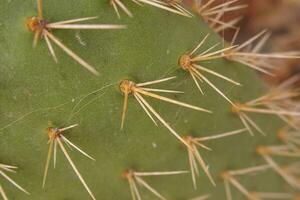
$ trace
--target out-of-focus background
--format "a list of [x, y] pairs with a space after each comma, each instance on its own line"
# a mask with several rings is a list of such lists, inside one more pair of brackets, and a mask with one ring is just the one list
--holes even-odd
[[[235, 3], [238, 4], [247, 4], [247, 7], [237, 11], [226, 13], [224, 21], [228, 21], [240, 16], [244, 18], [237, 24], [241, 28], [237, 40], [243, 42], [266, 28], [273, 33], [265, 46], [264, 51], [267, 52], [294, 51], [300, 51], [300, 0], [240, 0]], [[287, 59], [278, 61], [274, 59], [271, 63], [275, 66], [274, 77], [266, 76], [262, 76], [271, 86], [275, 86], [292, 77], [299, 77], [294, 86], [299, 88], [300, 84], [300, 59], [296, 60]], [[224, 33], [224, 37], [229, 41], [230, 41], [235, 32], [234, 30], [227, 29]], [[217, 0], [213, 3], [218, 4], [226, 2], [225, 0]], [[190, 5], [194, 4], [194, 0], [186, 0], [186, 3]], [[205, 4], [209, 0], [203, 0]]]

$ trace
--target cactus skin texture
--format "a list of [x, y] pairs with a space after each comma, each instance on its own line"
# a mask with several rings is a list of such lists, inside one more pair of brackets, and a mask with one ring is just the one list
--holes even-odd
[[[32, 48], [33, 34], [26, 29], [25, 22], [27, 18], [36, 15], [36, 2], [32, 0], [23, 1], [19, 0], [13, 1], [4, 0], [0, 4], [0, 95], [0, 162], [20, 167], [17, 174], [11, 175], [17, 182], [29, 191], [31, 195], [26, 195], [2, 179], [0, 181], [9, 199], [60, 200], [81, 200], [90, 198], [79, 181], [60, 149], [58, 151], [56, 170], [50, 163], [46, 186], [42, 189], [43, 172], [48, 148], [46, 129], [50, 120], [55, 127], [63, 127], [78, 123], [79, 126], [66, 132], [65, 136], [95, 158], [95, 162], [84, 157], [77, 152], [67, 149], [74, 162], [97, 199], [110, 200], [131, 199], [128, 183], [121, 175], [127, 168], [139, 171], [165, 171], [190, 170], [186, 148], [159, 121], [157, 128], [133, 97], [129, 95], [128, 108], [124, 129], [120, 130], [123, 96], [119, 89], [120, 80], [129, 79], [139, 83], [176, 75], [177, 78], [154, 87], [184, 91], [184, 94], [166, 94], [168, 97], [212, 110], [213, 114], [199, 112], [146, 97], [147, 100], [180, 135], [206, 136], [244, 128], [241, 121], [230, 112], [231, 105], [207, 85], [203, 84], [204, 96], [200, 94], [189, 74], [178, 67], [178, 60], [181, 55], [191, 50], [210, 32], [207, 42], [199, 49], [203, 51], [217, 43], [222, 43], [222, 39], [216, 34], [198, 17], [188, 18], [146, 5], [142, 7], [130, 2], [124, 2], [134, 15], [132, 19], [125, 15], [119, 20], [109, 2], [102, 0], [92, 0], [44, 1], [44, 15], [47, 20], [54, 21], [90, 16], [100, 16], [94, 22], [101, 23], [126, 24], [128, 29], [120, 30], [87, 30], [83, 31], [65, 30], [56, 30], [52, 32], [75, 52], [94, 66], [100, 72], [100, 76], [93, 76], [53, 44], [58, 60], [58, 65], [53, 61], [44, 40], [40, 41], [36, 48]], [[201, 169], [197, 179], [198, 189], [194, 190], [190, 174], [171, 176], [147, 177], [143, 178], [167, 199], [185, 200], [210, 193], [211, 199], [220, 200], [225, 198], [224, 186], [220, 174], [225, 170], [259, 165], [265, 163], [254, 151], [259, 144], [272, 144], [277, 143], [275, 132], [283, 125], [276, 117], [252, 114], [252, 116], [268, 135], [264, 137], [258, 134], [253, 137], [246, 133], [206, 143], [213, 151], [200, 150], [216, 183], [216, 188], [211, 184]], [[265, 87], [253, 70], [222, 58], [200, 64], [206, 67], [240, 82], [242, 86], [234, 86], [213, 76], [207, 75], [230, 99], [243, 102], [256, 98], [265, 92]], [[269, 171], [240, 181], [251, 191], [285, 191], [289, 190], [282, 178], [272, 171]], [[149, 190], [139, 188], [143, 199], [157, 199]], [[245, 199], [240, 193], [233, 189], [233, 199]]]

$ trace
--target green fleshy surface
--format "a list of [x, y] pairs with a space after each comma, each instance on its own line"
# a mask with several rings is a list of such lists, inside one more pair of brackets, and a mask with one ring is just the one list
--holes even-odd
[[[84, 31], [56, 30], [52, 32], [75, 52], [99, 70], [100, 77], [93, 76], [53, 44], [60, 63], [55, 64], [49, 53], [45, 41], [41, 40], [36, 48], [32, 48], [33, 34], [26, 29], [25, 24], [26, 18], [36, 14], [36, 1], [4, 0], [0, 3], [0, 114], [0, 162], [18, 166], [18, 173], [11, 176], [32, 194], [27, 196], [2, 179], [0, 181], [10, 199], [59, 200], [74, 200], [89, 199], [89, 197], [60, 150], [58, 152], [58, 162], [55, 171], [50, 164], [46, 187], [42, 189], [42, 179], [48, 146], [46, 130], [49, 121], [60, 127], [77, 123], [81, 125], [66, 133], [66, 137], [96, 158], [96, 162], [91, 161], [74, 150], [69, 152], [73, 160], [97, 199], [112, 200], [131, 199], [128, 184], [121, 176], [124, 170], [130, 168], [140, 171], [168, 171], [189, 169], [186, 149], [161, 123], [157, 128], [147, 116], [134, 98], [130, 97], [124, 131], [120, 131], [120, 117], [122, 109], [123, 96], [118, 89], [118, 83], [123, 79], [128, 77], [139, 83], [176, 75], [177, 79], [153, 87], [184, 91], [184, 94], [166, 96], [188, 103], [212, 110], [213, 114], [202, 113], [148, 98], [147, 100], [178, 133], [200, 136], [216, 134], [243, 128], [240, 120], [229, 112], [230, 107], [227, 102], [208, 86], [203, 84], [205, 95], [200, 94], [190, 76], [179, 68], [177, 62], [180, 55], [192, 49], [206, 34], [211, 33], [207, 43], [200, 49], [204, 50], [221, 40], [208, 26], [197, 17], [190, 19], [175, 15], [159, 9], [147, 6], [140, 7], [130, 2], [124, 2], [134, 14], [134, 19], [124, 16], [120, 21], [107, 1], [90, 0], [44, 1], [44, 16], [50, 22], [89, 16], [100, 16], [94, 23], [113, 23], [129, 25], [126, 30], [88, 30]], [[218, 185], [214, 188], [202, 171], [197, 179], [199, 188], [195, 191], [189, 174], [165, 177], [149, 177], [144, 179], [168, 199], [184, 200], [208, 193], [212, 194], [212, 199], [220, 200], [225, 198], [224, 187], [219, 175], [224, 170], [254, 166], [264, 162], [255, 153], [255, 147], [259, 144], [276, 143], [275, 132], [280, 125], [273, 116], [251, 115], [269, 135], [265, 137], [258, 135], [252, 138], [248, 133], [207, 143], [214, 151], [201, 150]], [[207, 67], [242, 83], [243, 87], [234, 86], [212, 76], [206, 76], [232, 99], [243, 102], [254, 98], [263, 93], [265, 89], [255, 73], [243, 66], [222, 59], [202, 64]], [[248, 190], [281, 191], [285, 189], [282, 179], [272, 171], [244, 180]], [[140, 189], [144, 200], [156, 198], [145, 189]], [[238, 192], [234, 191], [234, 199], [242, 199]], [[82, 45], [76, 38], [78, 34], [86, 46]], [[98, 89], [113, 84], [102, 90]], [[98, 91], [88, 96], [92, 91]]]

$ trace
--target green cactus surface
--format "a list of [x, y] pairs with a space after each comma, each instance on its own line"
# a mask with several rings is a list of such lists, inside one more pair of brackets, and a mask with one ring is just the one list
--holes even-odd
[[[118, 18], [109, 2], [105, 0], [73, 0], [63, 1], [55, 0], [43, 2], [44, 18], [50, 22], [85, 17], [98, 16], [98, 18], [84, 23], [127, 25], [127, 29], [107, 30], [55, 30], [51, 32], [73, 51], [96, 69], [100, 75], [95, 77], [53, 43], [58, 62], [54, 62], [44, 39], [40, 39], [36, 47], [32, 46], [34, 34], [26, 28], [26, 19], [37, 15], [37, 5], [35, 0], [3, 0], [0, 5], [0, 163], [18, 166], [17, 174], [7, 174], [31, 194], [27, 196], [1, 177], [0, 182], [9, 199], [20, 200], [81, 200], [90, 198], [60, 148], [57, 149], [57, 162], [55, 170], [51, 159], [46, 184], [42, 189], [43, 175], [49, 145], [47, 131], [50, 122], [55, 127], [61, 128], [76, 124], [80, 126], [66, 131], [63, 135], [87, 153], [94, 157], [96, 162], [86, 158], [73, 148], [65, 147], [82, 176], [97, 199], [108, 200], [132, 199], [128, 182], [122, 175], [129, 169], [141, 172], [158, 172], [185, 170], [190, 170], [187, 147], [181, 142], [157, 119], [157, 127], [147, 115], [134, 97], [129, 93], [128, 104], [124, 127], [120, 129], [124, 97], [119, 87], [121, 81], [127, 79], [139, 83], [175, 76], [177, 78], [152, 86], [156, 88], [182, 91], [182, 94], [172, 94], [156, 93], [173, 99], [210, 110], [212, 113], [200, 112], [145, 96], [145, 100], [159, 113], [168, 124], [182, 136], [191, 135], [198, 137], [214, 135], [244, 128], [238, 116], [231, 112], [231, 105], [214, 90], [205, 83], [200, 83], [205, 95], [200, 93], [189, 73], [181, 69], [178, 63], [180, 56], [190, 51], [208, 34], [210, 35], [199, 51], [204, 51], [217, 43], [223, 44], [222, 39], [200, 18], [196, 16], [189, 18], [147, 5], [140, 6], [130, 1], [123, 2], [133, 14], [132, 19], [121, 12], [122, 19]], [[266, 163], [256, 152], [256, 146], [277, 143], [276, 132], [283, 125], [276, 117], [256, 114], [249, 114], [268, 135], [264, 136], [257, 133], [253, 137], [247, 132], [217, 140], [205, 142], [212, 150], [199, 149], [216, 183], [214, 187], [200, 167], [197, 179], [198, 190], [194, 189], [190, 173], [170, 176], [142, 177], [145, 181], [167, 199], [176, 200], [185, 200], [211, 193], [210, 199], [220, 200], [225, 199], [225, 191], [221, 173], [229, 169], [236, 169], [259, 165]], [[237, 86], [206, 73], [207, 78], [234, 102], [245, 102], [264, 94], [266, 89], [256, 72], [244, 66], [220, 57], [211, 61], [200, 62], [201, 66], [213, 70], [242, 84]], [[251, 191], [286, 191], [290, 189], [281, 177], [272, 170], [239, 180]], [[143, 200], [158, 199], [153, 193], [142, 187], [138, 187]], [[244, 199], [243, 195], [232, 188], [234, 199]]]

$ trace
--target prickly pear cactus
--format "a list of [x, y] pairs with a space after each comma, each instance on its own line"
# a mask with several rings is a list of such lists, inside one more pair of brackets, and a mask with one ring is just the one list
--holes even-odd
[[[201, 18], [184, 9], [176, 2], [160, 3], [162, 9], [158, 8], [156, 1], [144, 1], [130, 2], [88, 0], [44, 1], [42, 13], [38, 13], [41, 9], [34, 0], [24, 1], [13, 1], [3, 0], [0, 7], [0, 89], [0, 163], [10, 165], [0, 168], [0, 172], [11, 178], [0, 177], [0, 189], [3, 199], [105, 199], [109, 200], [126, 199], [191, 199], [196, 197], [220, 200], [231, 194], [233, 199], [264, 199], [259, 192], [293, 198], [286, 176], [273, 169], [268, 159], [274, 151], [256, 148], [261, 145], [278, 144], [276, 133], [283, 125], [274, 115], [287, 116], [298, 114], [280, 111], [261, 112], [240, 104], [257, 98], [266, 93], [266, 88], [253, 69], [236, 62], [233, 58], [236, 46], [222, 46], [223, 41]], [[229, 170], [249, 168], [255, 171], [254, 175], [246, 173], [247, 177], [235, 177]], [[31, 195], [19, 191], [12, 183], [16, 183]], [[13, 165], [18, 167], [17, 174], [8, 173]], [[259, 135], [260, 127], [267, 136]], [[202, 41], [202, 45], [193, 52], [192, 51]], [[281, 149], [279, 153], [293, 153]], [[219, 47], [208, 50], [219, 42]], [[81, 19], [77, 21], [64, 21], [70, 19]], [[82, 19], [94, 16], [99, 18]], [[114, 9], [118, 11], [120, 20]]]

